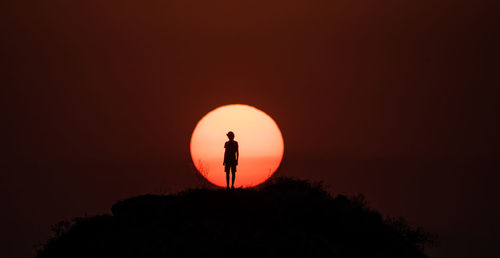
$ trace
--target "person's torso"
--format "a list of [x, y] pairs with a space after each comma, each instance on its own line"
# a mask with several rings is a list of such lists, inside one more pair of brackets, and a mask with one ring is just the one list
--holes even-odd
[[225, 160], [228, 161], [234, 160], [236, 159], [235, 155], [238, 149], [238, 143], [235, 141], [227, 141], [225, 144]]

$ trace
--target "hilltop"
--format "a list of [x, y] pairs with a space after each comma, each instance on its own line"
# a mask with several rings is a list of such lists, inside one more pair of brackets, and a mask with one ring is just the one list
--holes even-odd
[[353, 258], [364, 257], [427, 257], [423, 248], [432, 243], [432, 238], [420, 228], [411, 227], [401, 219], [383, 218], [380, 213], [369, 208], [361, 196], [351, 197], [340, 195], [334, 197], [327, 193], [321, 185], [288, 178], [279, 178], [254, 189], [239, 189], [232, 191], [217, 189], [194, 189], [171, 195], [144, 195], [121, 201], [111, 207], [112, 215], [102, 215], [86, 218], [79, 218], [69, 222], [60, 222], [53, 228], [56, 234], [38, 253], [37, 258], [54, 257], [260, 257], [348, 257]]

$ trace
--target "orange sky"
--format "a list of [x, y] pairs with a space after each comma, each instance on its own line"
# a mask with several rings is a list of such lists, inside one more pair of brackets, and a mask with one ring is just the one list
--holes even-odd
[[[0, 4], [0, 36], [2, 144], [0, 183], [4, 234], [0, 238], [2, 257], [22, 258], [32, 256], [32, 247], [48, 238], [51, 225], [61, 220], [107, 212], [115, 201], [147, 193], [174, 192], [198, 186], [198, 173], [192, 164], [189, 142], [197, 122], [210, 110], [228, 103], [246, 103], [263, 110], [277, 122], [286, 142], [286, 153], [275, 175], [323, 181], [337, 193], [364, 194], [374, 208], [388, 215], [401, 216], [443, 236], [437, 257], [474, 258], [480, 249], [483, 257], [500, 257], [498, 242], [500, 208], [490, 204], [497, 203], [500, 162], [499, 76], [500, 44], [498, 20], [499, 0], [447, 0], [397, 1], [393, 0], [333, 1], [278, 0], [274, 1], [178, 1], [66, 1], [62, 0], [44, 1], [6, 0]], [[242, 153], [236, 184], [247, 175], [242, 168], [250, 161], [248, 146], [240, 132], [234, 129]], [[224, 176], [221, 159], [226, 131], [215, 142], [214, 175]]]

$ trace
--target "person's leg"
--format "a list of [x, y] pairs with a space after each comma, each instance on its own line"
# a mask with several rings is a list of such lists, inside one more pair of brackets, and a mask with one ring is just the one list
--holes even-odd
[[233, 169], [232, 174], [232, 188], [234, 188], [235, 176], [235, 172]]
[[[230, 171], [226, 172], [226, 177], [227, 187], [225, 188], [229, 189], [229, 181], [230, 173], [229, 172]], [[234, 179], [233, 180], [234, 182]]]

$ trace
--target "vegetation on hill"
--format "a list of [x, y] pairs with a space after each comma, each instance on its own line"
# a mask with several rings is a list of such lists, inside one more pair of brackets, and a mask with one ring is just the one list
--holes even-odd
[[425, 247], [432, 244], [434, 238], [421, 229], [409, 226], [403, 219], [383, 218], [379, 213], [368, 208], [362, 196], [348, 197], [341, 195], [334, 197], [327, 193], [321, 185], [288, 178], [279, 178], [254, 189], [238, 189], [231, 191], [219, 189], [194, 189], [171, 195], [145, 195], [118, 202], [111, 208], [112, 214], [76, 219], [71, 222], [60, 222], [54, 227], [55, 235], [38, 253], [37, 258], [54, 257], [211, 257], [347, 257], [353, 258], [380, 257], [427, 257], [424, 251]]

